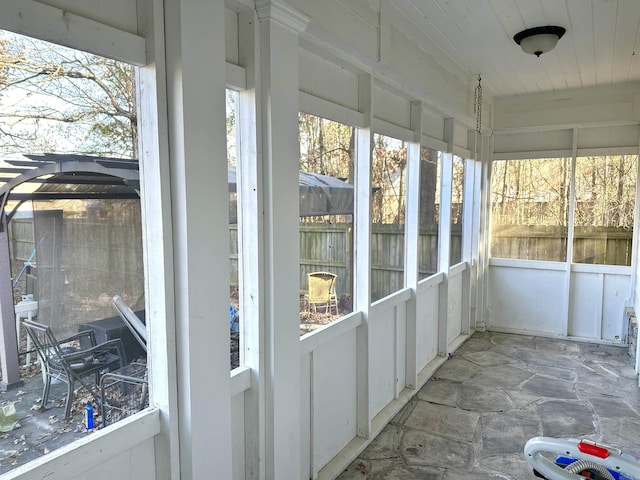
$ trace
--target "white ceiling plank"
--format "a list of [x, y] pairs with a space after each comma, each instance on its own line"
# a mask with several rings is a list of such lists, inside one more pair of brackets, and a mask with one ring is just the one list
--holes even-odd
[[[640, 0], [341, 0], [288, 0], [303, 9], [324, 11], [323, 24], [329, 34], [338, 35], [367, 57], [373, 58], [378, 46], [377, 41], [397, 42], [416, 54], [425, 65], [437, 64], [456, 77], [471, 82], [481, 73], [483, 86], [494, 97], [598, 86], [640, 81]], [[568, 30], [553, 51], [538, 58], [523, 53], [513, 40], [513, 36], [524, 29], [546, 25], [560, 25]], [[380, 2], [384, 2], [391, 28], [382, 32], [377, 22]], [[384, 59], [382, 63], [393, 63], [393, 59]]]
[[612, 83], [619, 83], [629, 81], [629, 76], [632, 69], [632, 64], [639, 64], [636, 59], [635, 50], [640, 30], [640, 22], [635, 14], [640, 7], [639, 2], [632, 2], [624, 1], [619, 3], [616, 27], [615, 28], [616, 36], [614, 50], [612, 70]]
[[567, 30], [571, 32], [570, 36], [573, 41], [573, 45], [577, 62], [579, 66], [579, 84], [569, 86], [572, 87], [584, 87], [594, 85], [597, 83], [595, 63], [595, 52], [593, 30], [593, 26], [594, 20], [590, 2], [567, 0], [570, 22]]
[[519, 83], [524, 86], [520, 93], [531, 93], [540, 91], [538, 64], [533, 61], [535, 57], [523, 53], [513, 40], [513, 36], [517, 33], [529, 27], [526, 20], [522, 18], [522, 15], [516, 3], [508, 0], [490, 0], [493, 13], [499, 20], [508, 42], [511, 47], [513, 47], [510, 57], [514, 63], [516, 73], [514, 78], [510, 79], [515, 83]]
[[593, 28], [596, 68], [596, 79], [597, 85], [606, 85], [611, 83], [613, 66], [615, 40], [618, 34], [616, 26], [617, 21], [618, 9], [613, 9], [605, 3], [597, 1], [593, 1], [593, 15], [595, 20], [593, 24]]

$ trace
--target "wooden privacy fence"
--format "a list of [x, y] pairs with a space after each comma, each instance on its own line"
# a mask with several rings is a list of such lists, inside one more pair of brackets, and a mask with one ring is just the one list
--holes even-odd
[[[491, 250], [491, 257], [551, 261], [566, 261], [567, 243], [567, 228], [554, 226], [494, 226], [492, 231]], [[630, 229], [611, 227], [574, 227], [573, 258], [574, 263], [618, 265], [631, 265], [632, 242], [633, 233]]]
[[[13, 218], [9, 225], [12, 278], [16, 278], [38, 243], [38, 249], [31, 267], [26, 269], [16, 286], [16, 294], [34, 293], [39, 303], [39, 317], [46, 323], [54, 319], [56, 329], [61, 332], [76, 331], [78, 324], [113, 316], [111, 297], [117, 293], [140, 308], [144, 297], [144, 278], [139, 208], [134, 204], [131, 208], [132, 212], [121, 212], [121, 220], [108, 222], [99, 219], [73, 218], [64, 218], [61, 211], [46, 211], [47, 222], [43, 224], [41, 218], [41, 232], [34, 238], [33, 218]], [[58, 232], [54, 235], [46, 231], [54, 229]]]
[[[336, 289], [338, 295], [353, 293], [353, 280], [352, 263], [353, 233], [351, 224], [306, 223], [300, 225], [300, 236], [299, 240], [300, 250], [300, 289], [306, 289], [308, 273], [316, 271], [328, 271], [338, 275]], [[372, 296], [375, 300], [402, 288], [404, 284], [404, 229], [403, 225], [375, 224], [372, 228], [371, 249], [371, 280]], [[419, 276], [423, 278], [437, 272], [438, 258], [437, 247], [438, 243], [437, 226], [421, 231], [419, 242]], [[231, 283], [237, 286], [238, 279], [237, 260], [238, 256], [237, 237], [237, 225], [233, 224], [230, 228], [231, 250]], [[461, 250], [461, 229], [455, 227], [452, 236], [452, 256], [459, 259]]]

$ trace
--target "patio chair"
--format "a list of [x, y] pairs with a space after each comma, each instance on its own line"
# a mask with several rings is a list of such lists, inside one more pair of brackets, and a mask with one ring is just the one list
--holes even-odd
[[[101, 375], [106, 372], [122, 367], [125, 363], [124, 348], [120, 339], [114, 339], [100, 344], [96, 344], [94, 332], [90, 330], [83, 331], [61, 340], [57, 339], [49, 326], [30, 320], [24, 320], [23, 325], [32, 341], [41, 362], [44, 385], [41, 406], [45, 408], [48, 400], [51, 384], [53, 380], [63, 381], [67, 386], [67, 392], [65, 408], [65, 419], [70, 417], [74, 396], [75, 383], [79, 382], [93, 396], [97, 403], [101, 404], [101, 398], [96, 391]], [[90, 347], [82, 349], [76, 346], [87, 337]], [[94, 388], [85, 380], [88, 376], [94, 376]]]
[[338, 304], [335, 286], [337, 275], [329, 272], [312, 272], [307, 275], [308, 279], [308, 295], [307, 302], [309, 313], [313, 307], [313, 312], [317, 312], [318, 307], [324, 307], [326, 313], [331, 313], [333, 307], [338, 315]]
[[[146, 363], [132, 362], [132, 363], [112, 372], [107, 373], [101, 378], [100, 385], [101, 396], [103, 400], [101, 404], [101, 410], [103, 426], [125, 418], [143, 409], [148, 405], [149, 395]], [[147, 351], [147, 334], [145, 325], [119, 295], [115, 295], [112, 300], [113, 306], [134, 337], [138, 341], [145, 352]]]

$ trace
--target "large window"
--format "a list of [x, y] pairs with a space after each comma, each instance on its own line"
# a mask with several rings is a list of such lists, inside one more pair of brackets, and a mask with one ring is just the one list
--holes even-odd
[[551, 158], [549, 159], [533, 159], [494, 161], [491, 182], [491, 195], [492, 207], [491, 256], [496, 257], [533, 260], [566, 261], [569, 205], [571, 158]]
[[407, 147], [405, 142], [376, 133], [374, 137], [374, 144], [372, 164], [372, 222], [371, 245], [371, 290], [372, 302], [404, 288], [404, 247]]
[[630, 265], [633, 230], [638, 155], [616, 155], [614, 156], [600, 156], [578, 157], [576, 162], [575, 211], [573, 249], [573, 262], [578, 263], [620, 265]]
[[[493, 162], [492, 185], [492, 234], [491, 253], [493, 257], [539, 260], [566, 261], [570, 211], [571, 158], [497, 161]], [[576, 263], [620, 265], [630, 265], [633, 230], [638, 155], [598, 155], [577, 158], [575, 166], [575, 194], [573, 230], [572, 261]]]
[[450, 266], [459, 263], [462, 259], [463, 229], [463, 213], [465, 174], [464, 163], [464, 159], [455, 155], [453, 157], [451, 203], [451, 222], [450, 245]]
[[353, 219], [354, 197], [353, 178], [354, 128], [337, 122], [304, 113], [299, 113], [300, 169], [299, 179], [300, 205], [300, 332], [305, 334], [352, 311], [353, 273]]
[[437, 150], [422, 146], [421, 151], [420, 182], [420, 207], [419, 220], [420, 228], [418, 260], [419, 280], [438, 272], [438, 246], [440, 191], [441, 165], [442, 154]]
[[[14, 302], [29, 309], [29, 318], [37, 323], [25, 327], [24, 317], [17, 334], [22, 385], [16, 398], [4, 397], [5, 403], [13, 403], [22, 427], [1, 435], [0, 450], [15, 452], [0, 465], [3, 472], [78, 438], [78, 432], [83, 430], [83, 413], [97, 429], [134, 413], [148, 403], [144, 325], [139, 343], [120, 318], [137, 315], [137, 326], [145, 318], [145, 303], [141, 209], [136, 177], [137, 119], [134, 67], [124, 63], [0, 30], [0, 51], [4, 59], [0, 87], [0, 130], [2, 134], [0, 166], [6, 173], [33, 160], [33, 169], [40, 167], [38, 159], [67, 165], [84, 162], [95, 175], [77, 171], [40, 177], [34, 182], [24, 182], [18, 190], [27, 197], [37, 189], [40, 194], [7, 203], [5, 212], [14, 215], [9, 223], [10, 259]], [[58, 340], [65, 354], [77, 352], [73, 372], [89, 374], [83, 378], [91, 387], [98, 367], [108, 366], [113, 370], [102, 385], [92, 385], [91, 392], [70, 376], [59, 374], [52, 380], [44, 364], [60, 366], [67, 358], [55, 358], [49, 345]], [[24, 444], [24, 431], [40, 430], [37, 448], [14, 448]], [[112, 355], [113, 351], [104, 350], [116, 338], [122, 339], [124, 358]], [[102, 343], [100, 356], [90, 349], [92, 333], [96, 343]], [[52, 381], [47, 399], [41, 395], [46, 378]], [[72, 343], [64, 340], [71, 333], [84, 335]], [[121, 168], [131, 173], [123, 183]], [[35, 342], [47, 335], [46, 345]], [[45, 431], [40, 428], [42, 421], [50, 426]], [[64, 383], [71, 384], [70, 395]], [[26, 337], [25, 328], [34, 336]], [[35, 347], [40, 354], [36, 362]]]
[[229, 185], [229, 212], [230, 258], [230, 283], [229, 287], [230, 297], [229, 313], [230, 335], [230, 365], [232, 369], [239, 366], [240, 360], [240, 306], [239, 301], [240, 297], [239, 272], [239, 257], [240, 253], [238, 230], [238, 181], [236, 168], [237, 164], [237, 114], [238, 92], [227, 88], [226, 93], [227, 158]]

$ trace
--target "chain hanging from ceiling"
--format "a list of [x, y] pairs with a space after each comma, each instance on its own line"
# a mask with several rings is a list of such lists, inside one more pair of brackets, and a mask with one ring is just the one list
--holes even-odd
[[474, 113], [476, 116], [476, 131], [479, 135], [481, 133], [482, 125], [482, 94], [481, 77], [482, 76], [478, 75], [478, 84], [474, 92]]

